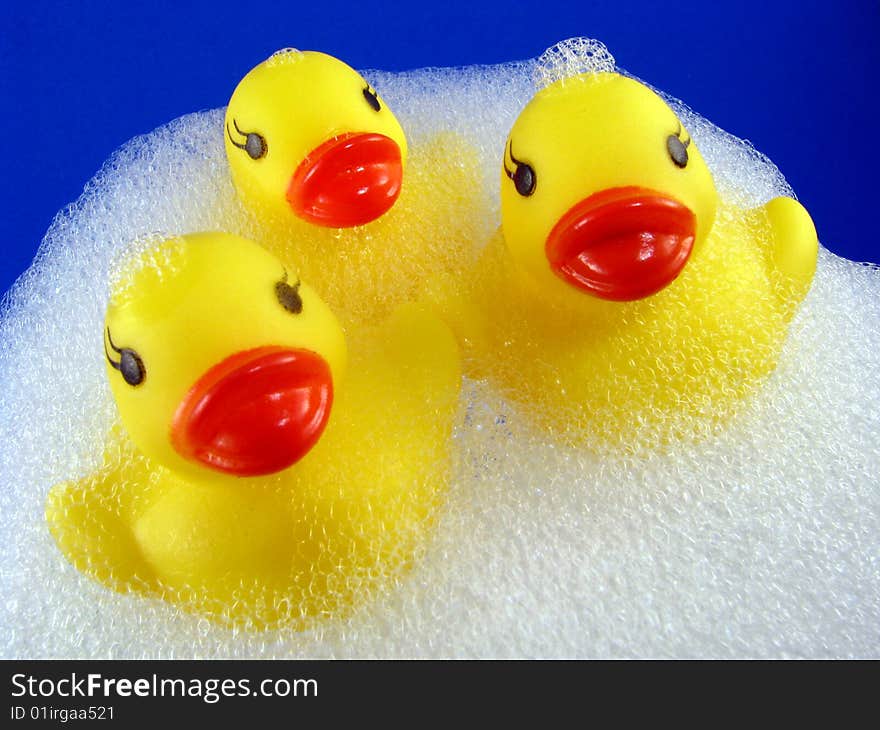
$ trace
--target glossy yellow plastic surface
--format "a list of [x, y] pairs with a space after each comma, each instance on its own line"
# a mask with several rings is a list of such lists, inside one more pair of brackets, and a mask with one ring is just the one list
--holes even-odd
[[[775, 364], [792, 312], [809, 288], [817, 257], [817, 238], [808, 213], [795, 200], [777, 199], [756, 210], [740, 210], [720, 200], [707, 166], [690, 135], [670, 107], [646, 86], [618, 74], [602, 73], [562, 79], [538, 93], [517, 119], [505, 144], [501, 178], [502, 230], [485, 250], [463, 304], [453, 317], [475, 374], [491, 378], [544, 428], [578, 444], [650, 447], [678, 437], [697, 434], [726, 418]], [[569, 232], [569, 240], [590, 224], [607, 238], [586, 241], [585, 258], [597, 251], [617, 266], [615, 246], [635, 232], [640, 247], [632, 258], [633, 277], [642, 259], [653, 255], [654, 241], [673, 227], [662, 211], [656, 220], [636, 210], [632, 226], [612, 216], [595, 223], [595, 201], [611, 201], [628, 215], [644, 200], [659, 200], [686, 214], [672, 222], [690, 221], [692, 235], [676, 234], [685, 244], [682, 268], [666, 268], [655, 293], [618, 301], [591, 292], [554, 268], [549, 257], [560, 223], [587, 209]], [[626, 269], [617, 268], [614, 285], [629, 293]]]
[[[434, 315], [413, 305], [401, 309], [379, 327], [351, 333], [347, 368], [343, 334], [330, 311], [303, 282], [298, 287], [302, 309], [283, 307], [276, 283], [296, 280], [296, 274], [256, 244], [226, 233], [188, 235], [147, 251], [115, 284], [106, 322], [113, 339], [112, 360], [126, 347], [137, 353], [144, 379], [133, 386], [113, 364], [106, 367], [122, 423], [108, 436], [103, 467], [93, 475], [52, 488], [45, 508], [50, 529], [62, 551], [78, 569], [119, 591], [155, 595], [197, 613], [237, 626], [302, 628], [315, 618], [346, 612], [398, 578], [424, 542], [448, 481], [449, 439], [460, 381], [459, 358], [451, 333]], [[177, 405], [206, 369], [236, 353], [270, 346], [307, 350], [329, 363], [335, 391], [327, 426], [314, 446], [288, 469], [261, 476], [233, 476], [182, 458], [170, 440]]]
[[[246, 234], [297, 268], [339, 316], [347, 320], [378, 322], [404, 302], [417, 300], [429, 279], [439, 273], [459, 276], [474, 263], [477, 247], [486, 235], [480, 227], [488, 214], [489, 204], [476, 151], [458, 135], [447, 131], [416, 140], [410, 147], [387, 102], [356, 72], [335, 58], [316, 52], [287, 51], [278, 53], [249, 72], [236, 87], [226, 113], [225, 145], [234, 183], [251, 227]], [[333, 175], [323, 168], [336, 166], [336, 162], [321, 163], [329, 140], [347, 136], [382, 135], [398, 144], [405, 164], [399, 194], [391, 207], [362, 225], [349, 225], [352, 201], [334, 202]], [[328, 213], [327, 219], [296, 213], [304, 196], [290, 191], [322, 186], [327, 181], [319, 207]], [[372, 170], [362, 188], [369, 191], [373, 183], [384, 180], [383, 153], [366, 150], [363, 154], [375, 163], [354, 166]], [[236, 134], [236, 126], [245, 133], [259, 134], [265, 144], [265, 154], [254, 159], [238, 145], [247, 145], [247, 135]], [[366, 204], [374, 214], [385, 207], [368, 192]], [[301, 170], [311, 164], [315, 169], [304, 175]], [[253, 145], [258, 154], [264, 147], [257, 141]], [[344, 171], [350, 159], [339, 163]]]

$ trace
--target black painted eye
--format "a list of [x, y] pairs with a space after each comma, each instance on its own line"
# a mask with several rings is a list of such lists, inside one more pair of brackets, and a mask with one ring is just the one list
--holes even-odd
[[276, 297], [281, 305], [288, 311], [294, 314], [301, 314], [303, 307], [303, 303], [299, 291], [300, 283], [299, 279], [292, 287], [287, 281], [287, 272], [285, 272], [282, 280], [275, 284], [275, 291]]
[[264, 137], [258, 133], [254, 132], [245, 132], [239, 128], [237, 121], [233, 118], [233, 124], [237, 133], [244, 138], [244, 142], [237, 141], [233, 138], [232, 133], [227, 123], [226, 129], [228, 137], [234, 146], [247, 152], [250, 157], [255, 160], [259, 159], [266, 155], [268, 150], [267, 143]]
[[511, 171], [507, 166], [506, 159], [504, 163], [504, 168], [507, 175], [513, 182], [518, 193], [522, 196], [527, 197], [533, 194], [535, 190], [537, 182], [536, 174], [534, 168], [529, 164], [517, 159], [513, 154], [511, 141], [509, 148], [510, 160], [514, 163], [515, 169]]
[[112, 367], [120, 372], [125, 382], [131, 386], [138, 386], [145, 380], [146, 374], [146, 370], [143, 362], [140, 356], [132, 348], [119, 348], [114, 345], [109, 328], [106, 331], [110, 346], [119, 356], [119, 361], [114, 361], [107, 350], [105, 345], [105, 353], [108, 360]]
[[667, 150], [672, 161], [680, 168], [684, 168], [688, 163], [689, 158], [687, 148], [691, 141], [690, 137], [683, 142], [680, 138], [682, 131], [680, 124], [678, 134], [669, 135], [667, 139]]
[[380, 101], [379, 103], [377, 92], [368, 85], [363, 89], [363, 96], [374, 111], [379, 112], [381, 108]]
[[247, 135], [245, 146], [245, 150], [252, 159], [259, 159], [265, 155], [267, 150], [267, 146], [265, 140], [261, 135], [252, 132]]
[[132, 386], [136, 386], [142, 383], [145, 378], [145, 370], [143, 362], [137, 353], [129, 349], [123, 349], [120, 355], [120, 371], [126, 383]]
[[524, 163], [517, 164], [517, 166], [513, 176], [513, 180], [518, 193], [523, 196], [529, 196], [534, 192], [536, 184], [536, 179], [534, 171], [532, 167]]

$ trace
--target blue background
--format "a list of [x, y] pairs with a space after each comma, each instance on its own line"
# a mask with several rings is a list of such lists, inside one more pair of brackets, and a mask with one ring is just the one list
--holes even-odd
[[560, 39], [583, 34], [604, 40], [621, 66], [679, 98], [726, 130], [750, 140], [779, 166], [813, 216], [823, 245], [848, 258], [880, 262], [880, 246], [876, 243], [878, 151], [877, 74], [880, 69], [880, 1], [702, 2], [671, 0], [661, 3], [612, 1], [502, 3], [412, 2], [410, 14], [400, 15], [398, 3], [365, 1], [354, 3], [274, 3], [215, 0], [211, 2], [36, 2], [7, 4], [3, 17], [0, 93], [4, 169], [2, 177], [3, 227], [0, 291], [4, 291], [29, 264], [55, 212], [73, 200], [111, 152], [129, 139], [190, 111], [223, 106], [240, 77], [276, 49], [287, 46], [327, 51], [355, 66], [391, 69], [499, 62], [533, 57]]

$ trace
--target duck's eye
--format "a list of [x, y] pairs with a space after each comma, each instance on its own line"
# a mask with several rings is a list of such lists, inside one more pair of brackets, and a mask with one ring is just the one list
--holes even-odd
[[287, 281], [287, 273], [285, 272], [282, 280], [275, 284], [275, 295], [281, 305], [288, 311], [294, 314], [300, 314], [303, 309], [303, 303], [299, 291], [300, 283], [299, 279], [292, 287]]
[[682, 132], [679, 126], [679, 132], [673, 135], [669, 135], [667, 139], [667, 151], [674, 164], [680, 168], [684, 168], [688, 163], [688, 153], [687, 148], [691, 142], [690, 137], [683, 142], [680, 137]]
[[119, 369], [126, 383], [132, 386], [140, 385], [145, 380], [145, 370], [143, 362], [137, 353], [130, 349], [123, 349], [120, 355], [120, 365]]
[[535, 190], [537, 182], [536, 174], [534, 169], [531, 165], [516, 158], [513, 153], [511, 141], [508, 151], [510, 158], [514, 165], [514, 170], [508, 168], [506, 160], [504, 162], [504, 168], [507, 175], [513, 182], [518, 193], [522, 196], [527, 197], [533, 194]]
[[105, 344], [105, 353], [109, 362], [113, 368], [119, 371], [127, 384], [131, 386], [138, 386], [145, 380], [146, 374], [146, 370], [143, 361], [136, 351], [130, 348], [119, 348], [114, 345], [109, 328], [106, 330], [110, 346], [119, 356], [119, 361], [115, 361], [107, 350]]
[[247, 135], [244, 149], [252, 159], [256, 160], [261, 158], [266, 154], [267, 146], [264, 138], [257, 133], [252, 132]]
[[517, 165], [513, 177], [514, 185], [519, 194], [526, 197], [531, 195], [534, 192], [536, 184], [536, 177], [533, 168], [527, 164], [521, 163]]
[[380, 101], [379, 103], [377, 92], [368, 85], [363, 89], [363, 96], [374, 111], [379, 112], [381, 108]]
[[259, 159], [266, 155], [268, 149], [266, 140], [263, 136], [255, 132], [246, 132], [239, 128], [237, 121], [233, 118], [233, 124], [237, 133], [242, 137], [244, 141], [237, 141], [233, 136], [232, 132], [227, 124], [226, 128], [228, 137], [234, 146], [247, 152], [250, 157], [255, 160]]

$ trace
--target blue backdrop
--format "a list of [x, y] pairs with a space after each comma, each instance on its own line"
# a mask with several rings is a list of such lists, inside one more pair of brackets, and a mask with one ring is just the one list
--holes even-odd
[[660, 3], [595, 0], [572, 3], [413, 2], [409, 14], [400, 14], [397, 3], [373, 1], [350, 3], [185, 2], [124, 3], [91, 1], [14, 3], [5, 8], [0, 83], [3, 132], [3, 254], [0, 258], [0, 293], [28, 266], [55, 212], [75, 198], [108, 155], [125, 141], [187, 112], [224, 105], [240, 76], [273, 51], [286, 46], [324, 50], [356, 66], [400, 70], [422, 66], [490, 63], [533, 57], [559, 39], [584, 34], [604, 40], [623, 67], [683, 100], [720, 126], [751, 141], [778, 165], [814, 218], [823, 245], [848, 258], [880, 262], [880, 250], [872, 229], [880, 159], [877, 141], [880, 1], [864, 0], [776, 2], [748, 0], [724, 3], [671, 0]]

